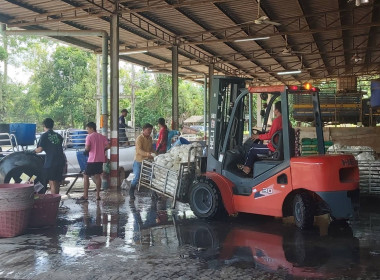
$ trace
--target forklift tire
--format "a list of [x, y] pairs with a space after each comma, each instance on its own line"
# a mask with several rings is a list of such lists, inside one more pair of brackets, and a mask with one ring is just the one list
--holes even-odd
[[312, 227], [314, 222], [314, 205], [312, 199], [309, 194], [305, 193], [298, 193], [295, 197], [293, 201], [293, 214], [296, 226], [301, 229], [307, 229]]
[[222, 215], [224, 209], [221, 196], [219, 191], [216, 186], [206, 179], [202, 178], [194, 183], [190, 193], [190, 205], [191, 209], [198, 218], [212, 219], [218, 217]]

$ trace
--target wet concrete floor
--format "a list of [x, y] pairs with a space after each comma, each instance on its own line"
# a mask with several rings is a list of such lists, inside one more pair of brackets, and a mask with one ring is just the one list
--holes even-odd
[[320, 226], [309, 231], [301, 232], [292, 225], [275, 218], [251, 215], [243, 215], [216, 222], [207, 222], [195, 218], [187, 205], [179, 204], [175, 210], [170, 209], [171, 201], [166, 199], [152, 200], [148, 192], [139, 193], [135, 202], [131, 204], [125, 191], [118, 192], [104, 191], [101, 201], [95, 201], [93, 192], [88, 202], [78, 204], [72, 197], [79, 197], [81, 193], [75, 193], [68, 197], [64, 196], [59, 209], [57, 226], [43, 229], [28, 229], [26, 234], [18, 237], [0, 239], [0, 279], [7, 279], [317, 279], [380, 279], [380, 213], [379, 200], [364, 203], [360, 213], [360, 217], [348, 226], [335, 224], [328, 227]]

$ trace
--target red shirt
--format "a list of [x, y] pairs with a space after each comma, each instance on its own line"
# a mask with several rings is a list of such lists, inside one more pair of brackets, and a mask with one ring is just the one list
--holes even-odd
[[[271, 140], [272, 137], [275, 132], [282, 129], [282, 117], [280, 116], [273, 120], [272, 125], [269, 132], [264, 134], [259, 135], [259, 139], [262, 140]], [[275, 149], [270, 141], [268, 144], [268, 148], [273, 152], [275, 151]]]
[[162, 127], [159, 132], [159, 136], [157, 141], [156, 144], [156, 150], [162, 152], [166, 152], [167, 148], [168, 130], [166, 124], [165, 127]]

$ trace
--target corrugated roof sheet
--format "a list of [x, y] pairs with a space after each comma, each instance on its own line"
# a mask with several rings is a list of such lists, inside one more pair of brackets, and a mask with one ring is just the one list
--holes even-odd
[[[128, 60], [156, 70], [171, 71], [171, 46], [176, 43], [179, 47], [179, 66], [181, 72], [201, 72], [208, 73], [208, 64], [215, 63], [215, 74], [247, 76], [262, 84], [301, 82], [307, 80], [339, 77], [343, 75], [356, 75], [377, 73], [380, 54], [379, 26], [380, 0], [374, 0], [365, 5], [355, 6], [355, 1], [304, 0], [261, 0], [260, 8], [255, 0], [185, 0], [181, 1], [167, 0], [148, 1], [128, 0], [122, 3], [120, 11], [120, 51], [136, 50], [138, 51], [149, 50], [144, 53], [122, 54], [121, 59]], [[6, 23], [11, 28], [66, 30], [110, 30], [110, 16], [113, 10], [113, 3], [106, 0], [78, 0], [74, 1], [60, 0], [26, 0], [22, 1], [10, 0], [0, 0], [0, 22]], [[101, 50], [102, 39], [97, 37], [82, 37], [80, 38], [65, 38], [65, 41], [97, 52]], [[280, 77], [276, 74], [279, 70], [303, 69], [302, 75]], [[265, 16], [270, 20], [282, 24], [278, 26], [266, 23], [261, 16]], [[267, 40], [235, 41], [245, 39], [253, 39], [258, 37], [271, 37]], [[355, 62], [352, 58], [355, 53], [362, 59]], [[258, 9], [261, 22], [257, 21]]]

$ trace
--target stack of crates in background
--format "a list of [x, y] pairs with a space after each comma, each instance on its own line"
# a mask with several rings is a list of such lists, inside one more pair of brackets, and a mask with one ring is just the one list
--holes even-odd
[[360, 190], [361, 194], [365, 194], [363, 193], [369, 194], [380, 195], [380, 160], [358, 160], [359, 171], [360, 181]]
[[[318, 154], [318, 147], [317, 138], [302, 138], [301, 143], [301, 156], [316, 155]], [[325, 141], [325, 153], [329, 147], [333, 145], [333, 142], [331, 141]]]
[[313, 155], [317, 155], [318, 154], [317, 147], [317, 139], [315, 138], [302, 138], [301, 143], [301, 156]]
[[332, 146], [333, 146], [334, 142], [333, 144], [333, 141], [326, 141], [324, 142], [325, 146], [325, 152], [327, 153], [328, 148]]

